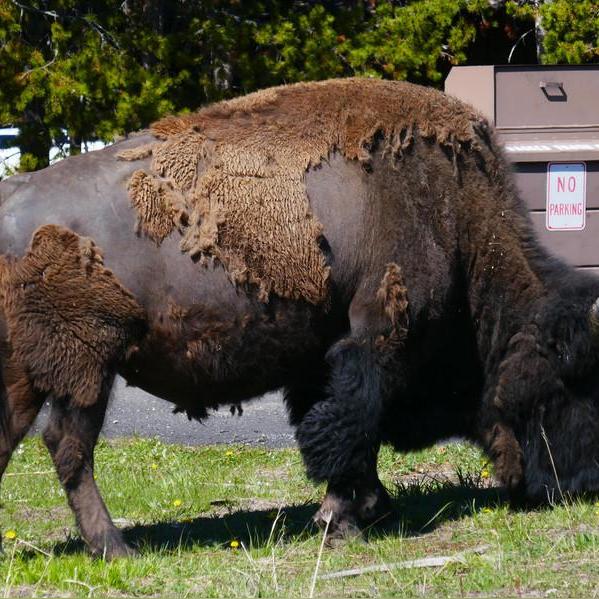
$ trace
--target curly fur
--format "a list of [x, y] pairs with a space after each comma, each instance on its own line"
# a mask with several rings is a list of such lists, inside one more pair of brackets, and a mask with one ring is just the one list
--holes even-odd
[[72, 397], [78, 405], [85, 406], [95, 402], [107, 373], [124, 357], [128, 347], [145, 331], [145, 314], [131, 294], [121, 286], [110, 270], [104, 268], [101, 253], [91, 240], [80, 237], [71, 231], [51, 224], [36, 230], [26, 255], [19, 260], [5, 261], [0, 271], [0, 298], [6, 320], [13, 361], [25, 368], [31, 382], [38, 391]]
[[[415, 134], [432, 139], [450, 149], [455, 159], [465, 144], [475, 149], [480, 132], [486, 125], [479, 115], [459, 102], [442, 97], [439, 92], [405, 83], [363, 79], [343, 79], [273, 88], [206, 108], [195, 114], [164, 119], [151, 127], [159, 141], [154, 145], [151, 175], [137, 170], [129, 186], [131, 201], [138, 211], [142, 231], [159, 243], [174, 227], [168, 205], [164, 202], [165, 188], [184, 195], [190, 218], [180, 247], [194, 258], [214, 256], [227, 266], [234, 283], [257, 285], [261, 300], [266, 301], [271, 292], [285, 298], [304, 299], [313, 304], [327, 303], [329, 271], [318, 245], [323, 230], [312, 214], [304, 183], [304, 174], [337, 151], [368, 166], [375, 138], [385, 139], [385, 152], [397, 160], [412, 145]], [[139, 152], [128, 150], [120, 157], [130, 160], [146, 156], [149, 150], [144, 145]], [[151, 176], [157, 181], [153, 189], [146, 182]], [[156, 211], [156, 206], [164, 206], [164, 215]]]
[[407, 337], [409, 322], [407, 290], [400, 268], [397, 264], [393, 263], [387, 265], [381, 284], [376, 296], [386, 317], [389, 321], [389, 332], [379, 335], [376, 340], [376, 346], [379, 351], [391, 354], [400, 350]]
[[345, 340], [336, 344], [327, 354], [332, 373], [328, 388], [328, 396], [325, 400], [318, 402], [308, 411], [299, 424], [296, 435], [309, 476], [318, 481], [328, 481], [334, 484], [346, 479], [349, 473], [356, 477], [364, 474], [371, 461], [367, 459], [378, 451], [379, 426], [382, 408], [380, 399], [382, 380], [374, 353], [367, 343], [354, 340]]

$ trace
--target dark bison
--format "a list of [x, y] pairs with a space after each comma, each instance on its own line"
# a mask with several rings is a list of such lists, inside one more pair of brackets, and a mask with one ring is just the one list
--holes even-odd
[[388, 497], [376, 473], [376, 457], [381, 442], [406, 452], [456, 434], [479, 443], [494, 461], [498, 477], [510, 488], [534, 496], [596, 489], [599, 471], [599, 350], [598, 281], [564, 266], [540, 249], [488, 123], [471, 108], [436, 91], [403, 83], [350, 79], [279, 87], [206, 108], [193, 115], [162, 120], [149, 130], [98, 152], [71, 158], [38, 173], [17, 175], [0, 184], [0, 262], [2, 399], [0, 474], [46, 398], [53, 404], [45, 439], [83, 536], [92, 551], [109, 557], [130, 552], [102, 502], [93, 477], [93, 453], [115, 373], [200, 420], [219, 404], [233, 404], [282, 386], [309, 476], [330, 485], [316, 521], [331, 519], [330, 530], [337, 533], [380, 516], [388, 510]]

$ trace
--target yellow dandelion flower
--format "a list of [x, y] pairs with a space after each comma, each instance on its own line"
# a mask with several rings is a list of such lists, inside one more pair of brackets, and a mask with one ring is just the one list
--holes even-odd
[[230, 547], [234, 549], [238, 548], [240, 545], [239, 541], [235, 540], [232, 540], [230, 543]]
[[15, 530], [10, 529], [5, 532], [4, 536], [6, 539], [13, 540], [17, 537], [17, 534]]
[[174, 501], [173, 499], [172, 505], [175, 507], [180, 507], [182, 504], [183, 503], [181, 499], [175, 499]]
[[487, 469], [483, 469], [481, 473], [481, 477], [484, 478], [489, 478], [490, 476], [490, 474], [488, 470]]
[[485, 513], [491, 513], [494, 511], [490, 508], [486, 507], [482, 509], [482, 512]]
[[151, 465], [151, 469], [156, 470], [158, 469], [158, 464], [156, 463], [152, 463]]
[[225, 455], [229, 457], [233, 456], [234, 454], [235, 453], [231, 450], [227, 450], [229, 451], [226, 451]]

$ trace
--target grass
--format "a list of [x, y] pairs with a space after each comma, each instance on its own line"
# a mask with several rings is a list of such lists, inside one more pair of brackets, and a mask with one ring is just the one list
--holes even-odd
[[[97, 450], [97, 479], [112, 515], [140, 551], [140, 557], [106, 562], [86, 556], [46, 452], [38, 439], [29, 439], [19, 448], [2, 484], [2, 530], [5, 554], [0, 560], [0, 591], [3, 596], [310, 596], [448, 596], [592, 596], [597, 593], [597, 568], [599, 564], [599, 505], [581, 502], [531, 511], [511, 511], [502, 493], [492, 487], [492, 474], [480, 453], [470, 445], [453, 444], [403, 456], [384, 449], [379, 460], [383, 481], [393, 492], [396, 515], [387, 522], [366, 532], [367, 542], [356, 539], [334, 549], [322, 548], [322, 534], [308, 525], [324, 490], [306, 480], [298, 451], [234, 447], [195, 448], [166, 445], [154, 440], [101, 441]], [[321, 580], [320, 575], [350, 568], [380, 565], [433, 556], [461, 555], [461, 560], [443, 567], [394, 569], [333, 580]]]

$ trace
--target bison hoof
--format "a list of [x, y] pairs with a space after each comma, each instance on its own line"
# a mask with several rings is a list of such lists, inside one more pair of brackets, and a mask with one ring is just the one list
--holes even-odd
[[137, 551], [126, 543], [123, 538], [121, 533], [118, 529], [106, 535], [106, 540], [101, 543], [90, 544], [89, 548], [93, 556], [102, 558], [108, 561], [118, 558], [129, 557], [134, 557], [138, 555]]
[[385, 488], [382, 485], [374, 490], [370, 490], [362, 495], [359, 494], [355, 502], [355, 512], [360, 521], [366, 524], [371, 524], [379, 522], [383, 520], [392, 513], [392, 502]]
[[334, 548], [342, 546], [350, 541], [365, 541], [362, 532], [357, 523], [353, 518], [347, 518], [340, 521], [336, 522], [334, 528], [329, 527], [325, 541], [326, 546], [330, 548]]
[[325, 542], [328, 547], [336, 547], [341, 545], [348, 541], [362, 539], [362, 533], [353, 515], [332, 516], [330, 512], [322, 514], [320, 509], [314, 518], [314, 522], [322, 529], [326, 530], [326, 537]]
[[361, 538], [361, 532], [356, 520], [352, 502], [329, 493], [325, 498], [320, 508], [312, 519], [316, 525], [325, 530], [327, 535], [326, 540], [327, 545], [331, 547], [350, 539]]
[[111, 547], [110, 551], [106, 551], [105, 559], [108, 561], [118, 558], [125, 558], [136, 557], [139, 555], [138, 551], [134, 548], [125, 543], [120, 546]]

